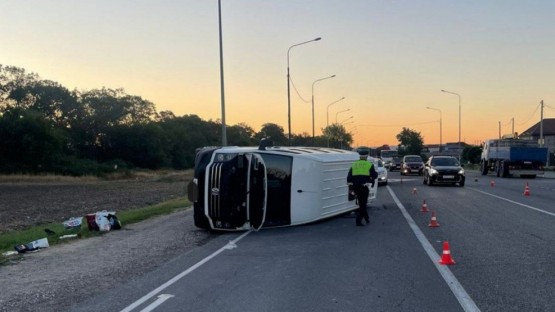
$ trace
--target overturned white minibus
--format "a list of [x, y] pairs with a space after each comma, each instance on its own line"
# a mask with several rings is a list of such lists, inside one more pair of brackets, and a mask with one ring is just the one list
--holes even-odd
[[[188, 187], [188, 195], [194, 207], [194, 222], [197, 227], [208, 229], [228, 231], [255, 229], [305, 224], [351, 211], [357, 208], [356, 201], [349, 201], [346, 178], [351, 164], [359, 158], [359, 153], [337, 149], [314, 147], [265, 147], [262, 143], [261, 147], [234, 147], [204, 148], [198, 151], [195, 160], [194, 178]], [[376, 198], [378, 183], [374, 183], [369, 195], [369, 203]]]

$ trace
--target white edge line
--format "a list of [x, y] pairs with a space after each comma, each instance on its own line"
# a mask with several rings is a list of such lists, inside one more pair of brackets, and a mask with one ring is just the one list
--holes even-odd
[[210, 255], [198, 262], [186, 270], [177, 275], [160, 286], [141, 298], [125, 308], [120, 312], [129, 312], [131, 311], [140, 305], [176, 282], [204, 264], [224, 251], [236, 247], [235, 243], [236, 243], [250, 233], [252, 232], [249, 230], [237, 238], [229, 242], [224, 246], [219, 249]]
[[471, 187], [467, 188], [469, 189], [486, 195], [499, 199], [527, 208], [543, 213], [550, 215], [555, 217], [555, 213], [553, 213], [537, 208], [521, 203], [505, 198], [489, 193], [475, 189]]
[[470, 312], [471, 311], [480, 311], [480, 310], [447, 266], [440, 265], [438, 260], [439, 256], [418, 226], [389, 186], [387, 186], [388, 191], [399, 208], [419, 241], [433, 263], [459, 302], [464, 311]]
[[141, 312], [149, 312], [154, 310], [155, 309], [167, 300], [175, 296], [171, 295], [172, 294], [161, 294], [163, 295], [159, 295], [157, 299], [152, 303], [148, 306], [140, 311]]

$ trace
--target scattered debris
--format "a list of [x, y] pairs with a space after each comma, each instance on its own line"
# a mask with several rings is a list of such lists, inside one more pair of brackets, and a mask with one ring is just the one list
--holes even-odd
[[96, 219], [96, 214], [92, 213], [94, 214], [87, 214], [86, 217], [88, 227], [89, 231], [98, 231], [99, 229], [95, 219]]
[[70, 219], [63, 222], [64, 227], [67, 229], [77, 229], [81, 227], [82, 223], [82, 218], [84, 217], [71, 217]]
[[95, 213], [91, 214], [87, 214], [86, 216], [88, 227], [90, 231], [109, 231], [112, 229], [121, 229], [121, 223], [116, 216], [116, 212], [109, 212], [105, 210], [103, 211], [99, 211]]
[[31, 251], [36, 251], [42, 248], [46, 248], [49, 247], [48, 239], [46, 238], [42, 238], [31, 242], [27, 244], [22, 244], [14, 246], [15, 250], [19, 253], [23, 253]]
[[96, 213], [95, 217], [95, 221], [100, 231], [110, 231], [111, 229], [111, 225], [109, 220], [108, 219], [108, 215], [113, 214], [115, 214], [115, 212], [109, 212], [105, 210], [104, 211], [100, 211]]
[[56, 232], [53, 231], [47, 228], [43, 230], [49, 235], [56, 235]]
[[66, 235], [60, 236], [59, 239], [63, 239], [72, 238], [78, 237], [78, 234], [68, 234]]
[[121, 223], [117, 217], [116, 218], [115, 214], [108, 214], [107, 219], [108, 219], [110, 223], [111, 229], [118, 230], [122, 228]]

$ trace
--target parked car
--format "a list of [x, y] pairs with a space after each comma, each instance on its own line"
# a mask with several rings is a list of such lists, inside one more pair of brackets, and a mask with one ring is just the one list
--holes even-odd
[[423, 174], [424, 164], [423, 160], [422, 160], [421, 156], [417, 155], [405, 155], [402, 160], [401, 165], [400, 174], [403, 175], [416, 174], [421, 175]]
[[444, 183], [455, 185], [458, 183], [459, 186], [463, 187], [465, 183], [465, 173], [464, 169], [455, 156], [433, 156], [425, 163], [424, 174], [424, 178], [423, 183], [430, 186], [434, 184]]
[[402, 161], [400, 157], [393, 157], [392, 161], [390, 165], [389, 170], [392, 171], [398, 170], [400, 171]]
[[369, 156], [368, 161], [372, 162], [375, 167], [375, 169], [378, 174], [377, 183], [378, 181], [378, 186], [387, 185], [388, 181], [388, 172], [384, 165], [384, 163], [381, 159], [377, 158], [370, 157]]

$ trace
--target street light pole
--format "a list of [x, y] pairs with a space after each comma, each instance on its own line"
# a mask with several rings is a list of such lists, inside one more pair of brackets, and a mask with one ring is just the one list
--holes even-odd
[[222, 126], [221, 124], [222, 130], [222, 146], [227, 146], [226, 126], [225, 111], [225, 103], [224, 84], [224, 80], [223, 57], [222, 34], [221, 9], [221, 0], [218, 0], [218, 5], [219, 27], [219, 35], [220, 69], [221, 95], [221, 102]]
[[460, 94], [453, 92], [452, 92], [445, 90], [440, 90], [443, 92], [451, 94], [458, 96], [459, 102], [459, 125], [458, 142], [459, 156], [460, 158], [461, 148], [461, 98]]
[[345, 121], [348, 121], [354, 118], [354, 116], [351, 116], [341, 122], [340, 124], [343, 125], [347, 122]]
[[350, 109], [346, 109], [341, 111], [340, 111], [336, 113], [335, 123], [337, 124], [337, 120], [338, 114], [342, 113], [343, 112], [350, 111]]
[[291, 146], [291, 114], [290, 93], [290, 51], [293, 47], [312, 42], [321, 40], [321, 37], [317, 37], [317, 38], [307, 41], [296, 44], [293, 45], [288, 48], [287, 57], [287, 88], [288, 110], [288, 145]]
[[440, 109], [429, 107], [425, 107], [428, 109], [438, 111], [440, 114], [440, 118], [439, 122], [440, 128], [440, 138], [439, 151], [441, 154], [442, 150], [442, 111]]
[[314, 87], [317, 82], [327, 79], [333, 78], [336, 76], [335, 74], [330, 76], [315, 80], [312, 84], [312, 101], [311, 99], [312, 105], [312, 144], [314, 147], [315, 143], [315, 125], [314, 116], [315, 118], [314, 109]]
[[[346, 98], [344, 97], [343, 97], [339, 99], [329, 104], [328, 103], [327, 110], [326, 128], [329, 134], [329, 107], [334, 104], [335, 104], [340, 101]], [[328, 134], [327, 136], [327, 147], [329, 147], [330, 143], [330, 139]]]
[[327, 118], [326, 127], [329, 127], [329, 107], [334, 104], [335, 104], [344, 99], [346, 98], [344, 97], [343, 97], [339, 99], [329, 104], [328, 103], [327, 110]]

